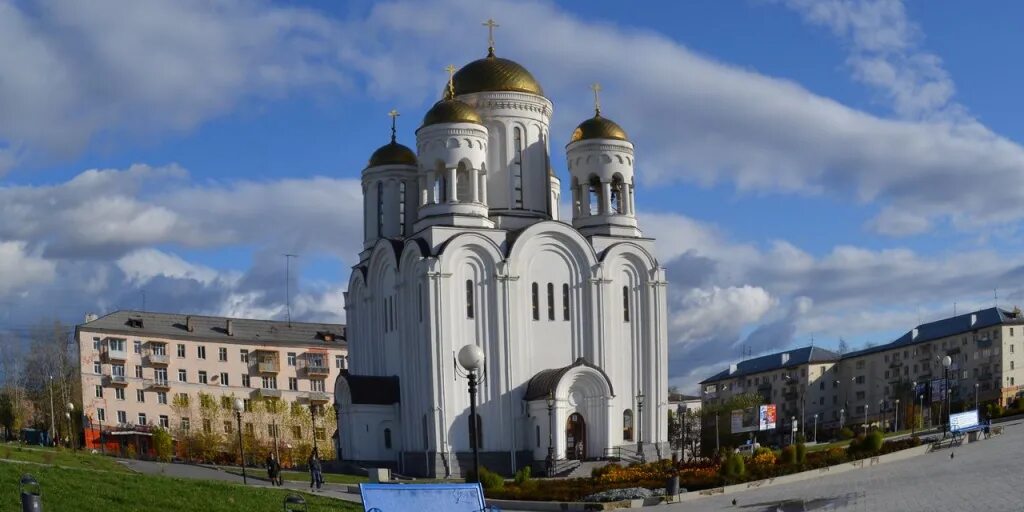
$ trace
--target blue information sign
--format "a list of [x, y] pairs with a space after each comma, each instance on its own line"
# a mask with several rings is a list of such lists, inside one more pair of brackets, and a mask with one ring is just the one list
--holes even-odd
[[381, 484], [365, 483], [359, 485], [365, 512], [402, 512], [406, 511], [427, 512], [480, 512], [486, 510], [483, 492], [479, 484]]

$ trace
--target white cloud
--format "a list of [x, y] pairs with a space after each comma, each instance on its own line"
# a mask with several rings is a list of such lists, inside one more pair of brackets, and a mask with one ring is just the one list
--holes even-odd
[[8, 241], [0, 240], [0, 283], [0, 298], [19, 291], [27, 287], [52, 281], [55, 275], [55, 264], [42, 258], [37, 254], [32, 254], [28, 251], [27, 244], [21, 241]]
[[176, 255], [150, 248], [136, 250], [122, 257], [115, 262], [117, 266], [125, 276], [130, 285], [143, 286], [156, 277], [193, 280], [207, 286], [215, 282], [219, 277], [217, 271], [208, 267], [188, 262]]

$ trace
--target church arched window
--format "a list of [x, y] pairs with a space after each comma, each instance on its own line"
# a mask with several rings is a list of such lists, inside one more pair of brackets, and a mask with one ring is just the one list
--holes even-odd
[[634, 421], [633, 417], [633, 413], [631, 409], [626, 409], [623, 413], [623, 441], [633, 441], [633, 434], [634, 430], [633, 425]]
[[438, 182], [438, 203], [446, 203], [448, 200], [448, 183], [447, 170], [445, 169], [439, 173]]
[[377, 193], [377, 237], [383, 237], [384, 212], [383, 189], [383, 183], [378, 182], [376, 191]]
[[512, 165], [513, 194], [514, 208], [521, 208], [523, 204], [522, 162], [523, 154], [523, 137], [521, 127], [515, 127], [513, 130], [514, 159]]
[[540, 426], [539, 425], [535, 425], [536, 439], [536, 445], [539, 449], [540, 446], [541, 440]]
[[591, 215], [596, 215], [600, 213], [602, 203], [601, 198], [601, 183], [599, 178], [595, 175], [590, 177], [588, 185], [588, 203]]
[[569, 284], [562, 284], [562, 305], [563, 321], [570, 321], [569, 294]]
[[623, 286], [622, 291], [622, 295], [623, 317], [625, 322], [630, 322], [630, 303], [629, 286]]
[[466, 296], [466, 310], [467, 318], [472, 319], [475, 317], [474, 304], [474, 286], [472, 280], [466, 280], [465, 284], [467, 289], [465, 290]]
[[613, 178], [610, 188], [611, 196], [610, 195], [612, 213], [619, 214], [624, 213], [623, 195], [625, 191], [624, 181], [620, 175], [616, 174]]
[[392, 449], [392, 436], [390, 428], [385, 428], [383, 432], [384, 447], [389, 450]]
[[399, 233], [403, 238], [406, 234], [406, 201], [407, 187], [406, 182], [403, 181], [399, 183]]
[[555, 319], [555, 302], [554, 287], [553, 283], [547, 283], [547, 307], [548, 319], [552, 321]]
[[532, 314], [533, 320], [539, 320], [539, 288], [538, 283], [534, 282], [532, 285], [531, 295], [532, 303]]

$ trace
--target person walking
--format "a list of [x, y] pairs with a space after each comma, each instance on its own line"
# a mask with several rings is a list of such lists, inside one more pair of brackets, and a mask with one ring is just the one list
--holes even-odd
[[283, 485], [281, 474], [281, 467], [279, 462], [274, 455], [272, 451], [268, 456], [265, 462], [269, 478], [272, 484], [272, 485], [279, 486]]
[[307, 461], [307, 463], [311, 477], [310, 489], [312, 490], [319, 491], [323, 485], [322, 464], [317, 449], [313, 449]]

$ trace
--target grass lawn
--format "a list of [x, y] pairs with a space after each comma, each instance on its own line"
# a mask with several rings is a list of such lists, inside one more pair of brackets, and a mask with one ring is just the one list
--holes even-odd
[[18, 444], [5, 444], [0, 446], [0, 458], [4, 459], [70, 467], [74, 468], [93, 469], [120, 472], [129, 472], [127, 468], [112, 458], [98, 454], [94, 455], [83, 451], [73, 452], [69, 450], [34, 446], [25, 446]]
[[[0, 466], [0, 496], [4, 496], [0, 510], [19, 510], [16, 506], [20, 476], [25, 472], [32, 474], [41, 485], [43, 510], [87, 512], [105, 512], [110, 510], [147, 512], [152, 510], [189, 512], [201, 510], [205, 512], [264, 511], [269, 512], [282, 510], [282, 501], [289, 491], [260, 488], [244, 488], [239, 485], [223, 482], [192, 480], [118, 472], [95, 471], [2, 462]], [[361, 505], [318, 496], [303, 495], [307, 502], [309, 511], [362, 511]]]
[[[829, 449], [835, 447], [847, 447], [850, 443], [851, 440], [844, 440], [826, 444], [810, 446], [806, 447], [808, 452], [815, 452]], [[883, 434], [883, 437], [887, 439], [893, 437], [904, 435], [910, 435], [913, 430], [908, 429], [895, 432], [887, 432]], [[917, 430], [917, 432], [925, 432], [929, 431], [927, 428], [925, 431]]]

